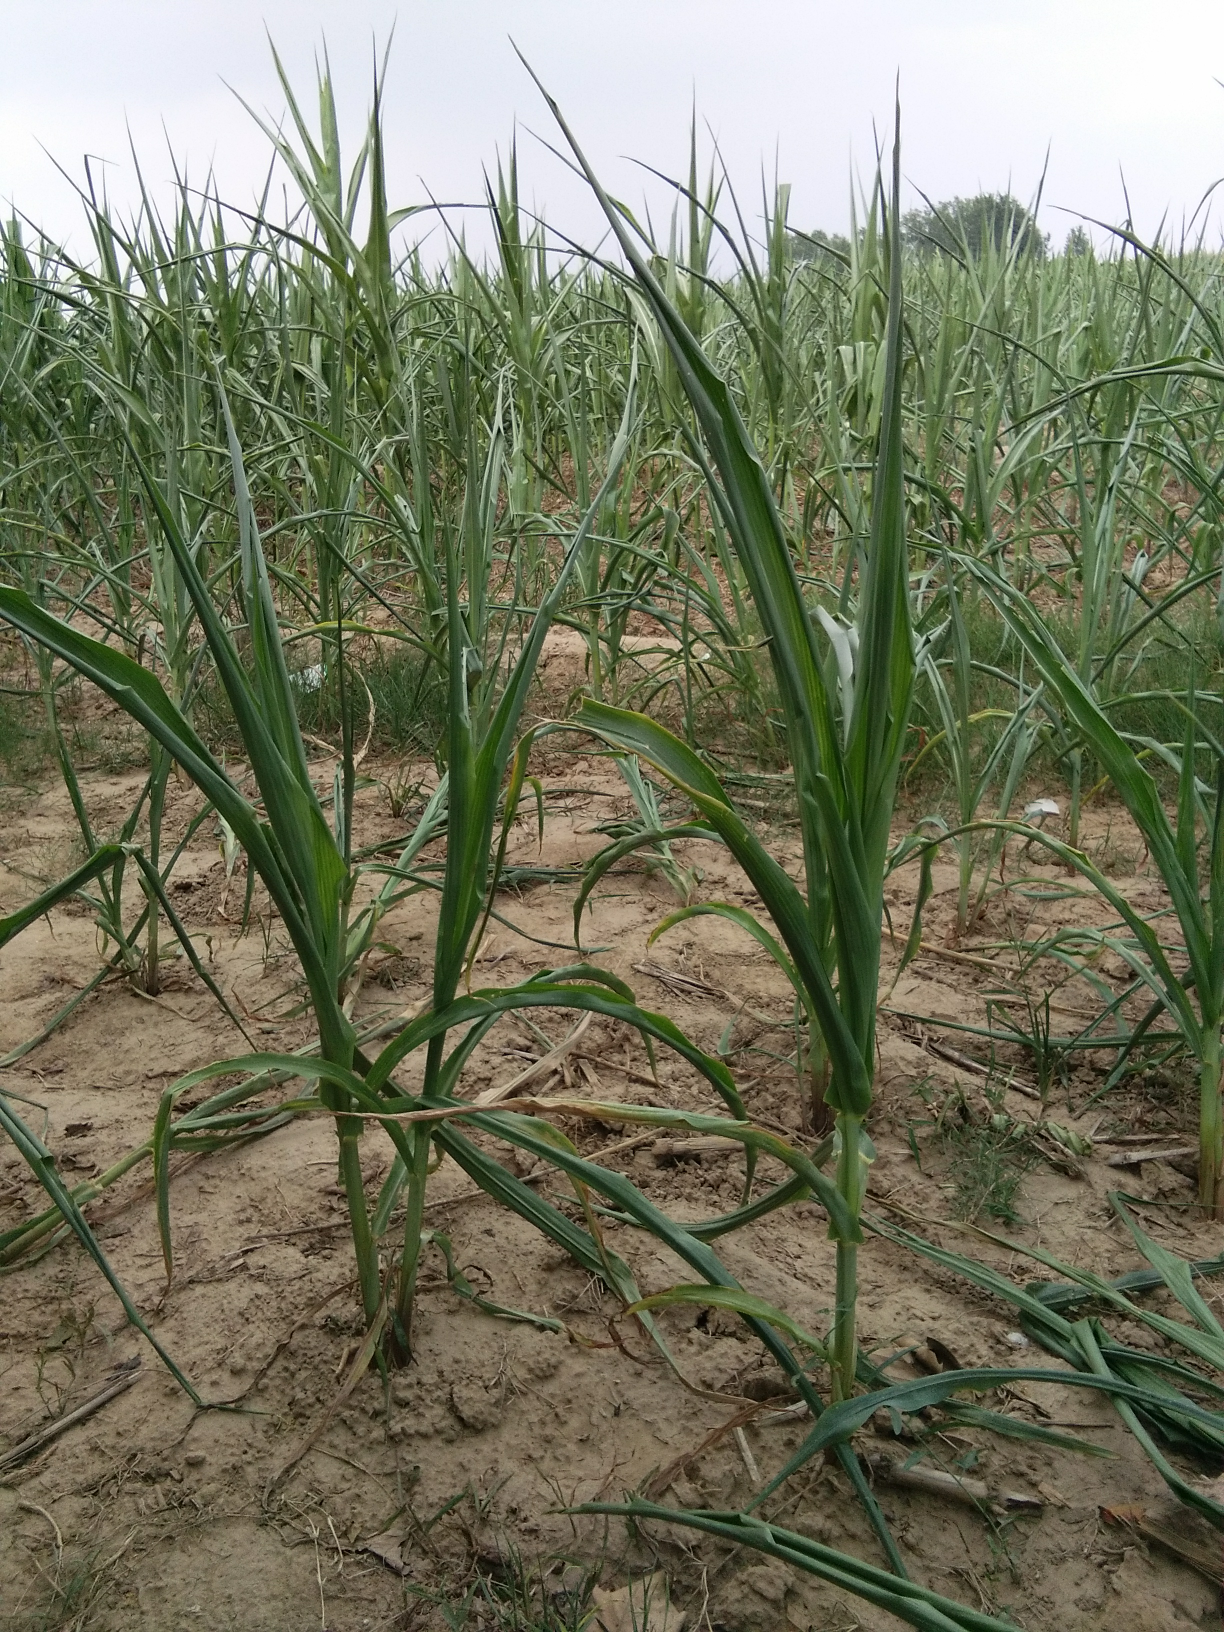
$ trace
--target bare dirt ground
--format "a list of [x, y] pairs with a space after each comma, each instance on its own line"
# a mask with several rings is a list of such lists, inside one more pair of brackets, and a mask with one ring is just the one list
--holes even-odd
[[[739, 1508], [800, 1440], [801, 1422], [764, 1409], [743, 1431], [710, 1438], [748, 1400], [769, 1395], [773, 1375], [735, 1318], [695, 1306], [662, 1317], [683, 1380], [669, 1370], [631, 1320], [609, 1335], [616, 1300], [446, 1162], [431, 1180], [428, 1225], [449, 1236], [466, 1277], [486, 1299], [561, 1319], [582, 1342], [484, 1314], [449, 1288], [437, 1249], [427, 1256], [414, 1363], [384, 1383], [370, 1371], [282, 1479], [275, 1478], [332, 1402], [362, 1334], [330, 1125], [316, 1118], [183, 1166], [171, 1184], [176, 1274], [167, 1291], [146, 1163], [92, 1204], [89, 1213], [114, 1267], [203, 1397], [239, 1408], [198, 1413], [131, 1329], [97, 1271], [71, 1242], [6, 1273], [0, 1287], [0, 1452], [93, 1395], [138, 1356], [138, 1381], [0, 1478], [0, 1621], [7, 1627], [282, 1632], [495, 1625], [475, 1603], [465, 1624], [460, 1606], [471, 1581], [516, 1551], [560, 1601], [581, 1579], [565, 1558], [601, 1571], [606, 1632], [630, 1625], [616, 1589], [653, 1568], [666, 1572], [672, 1604], [650, 1627], [884, 1629], [890, 1617], [764, 1559], [663, 1527], [629, 1540], [622, 1527], [562, 1513], [572, 1503], [649, 1487], [664, 1501]], [[1130, 1503], [1167, 1515], [1166, 1488], [1102, 1398], [1026, 1383], [987, 1404], [1088, 1438], [1114, 1455], [1093, 1459], [964, 1430], [936, 1442], [943, 1464], [1032, 1501], [1003, 1517], [879, 1479], [878, 1494], [915, 1577], [962, 1601], [1011, 1614], [1031, 1632], [1153, 1632], [1218, 1624], [1218, 1589], [1168, 1553], [1104, 1522], [1100, 1510]], [[1105, 921], [1096, 899], [1067, 894], [1075, 881], [1014, 846], [1006, 864], [1014, 882], [966, 942], [948, 945], [957, 884], [951, 863], [939, 865], [921, 953], [887, 998], [880, 1033], [870, 1206], [1026, 1282], [1041, 1272], [953, 1222], [955, 1178], [938, 1119], [963, 1100], [985, 1115], [984, 1085], [1019, 1122], [1042, 1116], [1024, 1053], [1002, 1060], [993, 1081], [933, 1050], [981, 1048], [940, 1022], [985, 1023], [985, 996], [1016, 961], [1005, 945], [1041, 924]], [[155, 1001], [112, 981], [0, 1079], [74, 1180], [103, 1169], [148, 1137], [160, 1095], [178, 1074], [246, 1047], [184, 964]], [[787, 988], [765, 953], [723, 920], [689, 920], [647, 950], [648, 932], [676, 902], [664, 879], [639, 867], [605, 879], [583, 933], [598, 959], [708, 1050], [727, 1047], [753, 1115], [810, 1143], [791, 1067]], [[1119, 1172], [1105, 1140], [1139, 1132], [1191, 1143], [1195, 1109], [1189, 1082], [1155, 1076], [1090, 1107], [1114, 1056], [1076, 1055], [1044, 1113], [1096, 1140], [1092, 1156], [1056, 1166], [1040, 1159], [1019, 1185], [1012, 1235], [1113, 1276], [1137, 1265], [1106, 1198], [1118, 1186], [1153, 1202], [1144, 1225], [1186, 1258], [1220, 1253], [1224, 1232], [1194, 1218], [1192, 1179], [1161, 1160]], [[937, 1340], [965, 1366], [1014, 1362], [1015, 1311], [880, 1237], [861, 1253], [861, 1341], [880, 1358]], [[229, 890], [209, 823], [175, 869], [175, 900], [222, 987], [240, 1002], [262, 1045], [288, 1051], [309, 1037], [293, 1006], [294, 963], [268, 914], [241, 933], [242, 869]], [[819, 1332], [830, 1323], [834, 1259], [821, 1209], [805, 1202], [720, 1241], [719, 1251], [741, 1282]], [[53, 913], [0, 953], [0, 1053], [31, 1037], [99, 968], [93, 916], [78, 906]], [[692, 1158], [594, 1121], [566, 1126], [584, 1152], [618, 1167], [679, 1219], [705, 1217], [739, 1203], [742, 1170], [731, 1153], [707, 1149]], [[632, 810], [619, 779], [600, 761], [555, 752], [538, 763], [549, 801], [542, 851], [529, 812], [516, 828], [512, 861], [558, 869], [578, 863], [602, 843], [592, 824]], [[596, 1020], [553, 1080], [578, 1094], [718, 1110], [688, 1067], [660, 1053], [657, 1085], [635, 1035]], [[9, 911], [71, 862], [71, 810], [57, 782], [8, 795], [0, 823], [0, 911]], [[434, 906], [418, 895], [392, 915], [358, 1003], [358, 1019], [412, 1013], [426, 1000]], [[877, 1562], [880, 1550], [839, 1469], [815, 1464], [771, 1511], [782, 1523]], [[1122, 815], [1093, 812], [1086, 842], [1131, 898], [1156, 908], [1161, 887]], [[564, 880], [503, 892], [498, 908], [539, 940], [571, 943], [574, 883]], [[497, 924], [481, 949], [473, 984], [509, 983], [566, 958]], [[464, 1092], [509, 1081], [545, 1044], [511, 1020], [475, 1056]], [[648, 1293], [691, 1277], [648, 1238], [612, 1222], [606, 1232]], [[703, 870], [702, 896], [753, 906], [752, 890], [719, 848], [694, 843], [681, 856]], [[42, 1209], [43, 1195], [10, 1145], [0, 1150], [0, 1228]], [[141, 785], [138, 773], [84, 779], [99, 832], [118, 825]], [[363, 843], [396, 834], [379, 767], [358, 799]], [[1100, 1000], [1077, 983], [1054, 994], [1055, 1030], [1076, 1032]], [[894, 926], [904, 939], [917, 876], [909, 867], [888, 891]], [[386, 1136], [369, 1132], [364, 1163], [371, 1180], [391, 1164]], [[763, 829], [784, 861], [794, 861], [794, 831], [782, 819]], [[175, 789], [170, 820], [184, 825], [198, 796]], [[864, 1450], [897, 1455], [895, 1440], [865, 1435]], [[552, 1014], [541, 1022], [556, 1043], [573, 1022]], [[1183, 1508], [1171, 1521], [1190, 1540], [1197, 1528]], [[1097, 971], [1120, 988], [1123, 966]]]

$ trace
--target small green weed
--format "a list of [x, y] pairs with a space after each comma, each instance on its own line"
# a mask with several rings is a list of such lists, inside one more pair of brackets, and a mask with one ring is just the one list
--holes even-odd
[[118, 775], [149, 764], [148, 742], [144, 733], [123, 719], [101, 721], [88, 720], [72, 724], [70, 731], [70, 746], [73, 763], [78, 771], [97, 771], [107, 775]]
[[13, 687], [0, 687], [0, 780], [10, 784], [27, 782], [36, 775], [46, 761], [49, 744], [41, 702], [37, 694], [24, 693]]
[[[359, 750], [369, 733], [370, 748], [377, 753], [395, 752], [419, 758], [435, 758], [446, 733], [447, 684], [437, 664], [406, 648], [387, 655], [380, 650], [359, 665], [359, 678], [346, 674], [354, 743]], [[342, 726], [339, 686], [335, 676], [316, 665], [305, 665], [295, 671], [295, 697], [300, 728], [306, 738], [340, 746]], [[224, 690], [212, 679], [203, 686], [194, 703], [195, 721], [210, 745], [219, 750], [240, 750], [241, 744]]]
[[115, 1560], [98, 1547], [84, 1549], [63, 1545], [58, 1529], [47, 1540], [47, 1551], [52, 1557], [37, 1564], [41, 1588], [38, 1594], [12, 1606], [13, 1619], [4, 1622], [14, 1632], [84, 1632], [101, 1624], [103, 1613], [114, 1608], [113, 1596], [107, 1590], [112, 1583]]
[[1010, 1225], [1021, 1222], [1015, 1203], [1020, 1184], [1039, 1158], [1026, 1129], [988, 1100], [988, 1110], [975, 1109], [961, 1094], [947, 1104], [938, 1119], [940, 1139], [948, 1159], [948, 1176], [954, 1186], [951, 1205], [954, 1216], [971, 1223], [984, 1216]]
[[516, 1550], [510, 1549], [492, 1569], [481, 1569], [462, 1593], [409, 1589], [434, 1607], [448, 1632], [557, 1632], [584, 1632], [592, 1618], [591, 1598], [601, 1567], [577, 1564], [561, 1559], [531, 1567]]
[[[1211, 609], [1197, 606], [1189, 613], [1171, 616], [1123, 651], [1111, 672], [1112, 694], [1102, 698], [1114, 727], [1134, 739], [1180, 745], [1185, 729], [1184, 707], [1191, 649], [1196, 655], [1200, 707], [1214, 730], [1224, 729], [1219, 706], [1219, 678], [1224, 666], [1224, 637]], [[966, 596], [961, 609], [973, 662], [970, 678], [969, 711], [977, 720], [973, 744], [975, 774], [988, 759], [1016, 703], [1015, 685], [1006, 677], [1017, 673], [1022, 659], [1019, 644], [1000, 616], [978, 596]], [[950, 764], [942, 745], [923, 756], [904, 784], [907, 796], [924, 805], [934, 801], [942, 810], [950, 792]], [[1066, 765], [1054, 735], [1046, 728], [1035, 743], [1026, 778], [1045, 790], [1065, 782]], [[916, 690], [910, 753], [916, 757], [926, 740], [941, 733], [942, 725], [926, 682], [920, 679]], [[1063, 651], [1074, 655], [1080, 640], [1079, 614], [1069, 607], [1056, 610], [1049, 619], [1051, 630]], [[1177, 779], [1161, 759], [1152, 755], [1146, 763], [1160, 785], [1171, 793]], [[1085, 791], [1092, 787], [1094, 778], [1085, 774]]]

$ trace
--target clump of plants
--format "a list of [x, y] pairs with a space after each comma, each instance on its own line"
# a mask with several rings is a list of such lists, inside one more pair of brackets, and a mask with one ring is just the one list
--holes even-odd
[[1022, 1180], [1039, 1159], [1027, 1129], [994, 1104], [976, 1110], [962, 1095], [943, 1110], [938, 1120], [940, 1140], [947, 1158], [947, 1172], [953, 1191], [950, 1204], [954, 1216], [971, 1223], [986, 1218], [1013, 1225], [1022, 1222], [1015, 1203]]
[[[328, 1119], [349, 1226], [363, 1337], [346, 1379], [410, 1363], [422, 1253], [430, 1177], [443, 1155], [600, 1281], [666, 1359], [660, 1310], [698, 1304], [742, 1319], [806, 1412], [803, 1439], [743, 1513], [670, 1508], [635, 1497], [588, 1510], [689, 1529], [778, 1558], [932, 1632], [1002, 1624], [914, 1582], [855, 1449], [855, 1434], [881, 1413], [921, 1434], [960, 1420], [1090, 1456], [1093, 1446], [989, 1410], [989, 1392], [1026, 1378], [1104, 1393], [1177, 1496], [1224, 1528], [1224, 1508], [1171, 1461], [1171, 1446], [1220, 1464], [1224, 1335], [1192, 1272], [1114, 1203], [1148, 1269], [1114, 1284], [1028, 1249], [1058, 1280], [1029, 1289], [875, 1215], [869, 1201], [885, 878], [916, 853], [923, 869], [906, 959], [917, 953], [939, 847], [956, 857], [956, 937], [972, 934], [1013, 838], [1078, 871], [1115, 915], [1104, 927], [1062, 929], [1047, 950], [1078, 975], [1105, 949], [1130, 972], [1126, 990], [1101, 998], [1124, 1055], [1161, 1021], [1197, 1066], [1201, 1208], [1222, 1208], [1221, 1022], [1224, 1015], [1224, 757], [1217, 641], [1187, 606], [1213, 597], [1223, 535], [1215, 445], [1224, 344], [1212, 302], [1218, 265], [1128, 240], [1130, 258], [1034, 257], [1010, 231], [932, 258], [904, 253], [898, 141], [843, 249], [796, 261], [783, 188], [766, 205], [763, 242], [719, 219], [719, 186], [698, 187], [695, 146], [666, 253], [600, 186], [554, 103], [549, 103], [610, 224], [621, 261], [566, 263], [519, 208], [516, 160], [487, 192], [497, 259], [480, 264], [458, 239], [439, 273], [398, 258], [377, 98], [355, 166], [342, 165], [334, 97], [324, 76], [316, 131], [284, 81], [290, 119], [268, 134], [306, 203], [292, 224], [257, 217], [240, 243], [221, 202], [184, 193], [169, 225], [150, 204], [131, 231], [92, 204], [93, 260], [31, 256], [14, 224], [1, 246], [0, 618], [23, 645], [82, 858], [67, 876], [0, 922], [0, 945], [64, 902], [85, 901], [99, 925], [100, 972], [22, 1053], [110, 977], [154, 995], [167, 958], [184, 958], [243, 1041], [169, 1085], [142, 1147], [86, 1184], [69, 1184], [15, 1096], [0, 1092], [0, 1124], [44, 1187], [50, 1207], [0, 1237], [0, 1261], [73, 1233], [151, 1342], [158, 1339], [107, 1261], [85, 1209], [125, 1171], [150, 1163], [167, 1283], [175, 1276], [172, 1155], [266, 1137], [297, 1117]], [[700, 915], [720, 918], [767, 955], [790, 991], [817, 1139], [788, 1138], [752, 1120], [726, 1058], [700, 1047], [582, 948], [582, 909], [600, 876], [641, 850], [677, 898], [655, 936]], [[635, 809], [577, 891], [574, 949], [513, 986], [478, 986], [477, 955], [499, 902], [515, 820], [545, 799], [532, 757], [562, 725], [619, 758]], [[957, 1273], [1009, 1306], [1061, 1366], [972, 1368], [899, 1383], [858, 1346], [857, 1309], [876, 1234]], [[704, 1087], [701, 1112], [558, 1091], [472, 1099], [467, 1067], [498, 1026], [541, 1011], [599, 1015], [686, 1061]], [[261, 1049], [174, 906], [173, 869], [200, 828], [219, 833], [228, 877], [261, 888], [267, 945], [279, 934], [313, 1036], [296, 1054]], [[628, 1128], [730, 1138], [743, 1152], [743, 1194], [717, 1217], [679, 1222], [622, 1173], [583, 1156], [566, 1127], [593, 1116]], [[730, 1274], [716, 1242], [770, 1213], [815, 1199], [830, 1222], [831, 1330], [812, 1333]], [[1055, 1133], [959, 1101], [940, 1122], [959, 1215], [1016, 1225], [1019, 1181]], [[885, 1565], [854, 1559], [764, 1517], [777, 1491], [828, 1454], [872, 1521]], [[138, 733], [140, 784], [121, 819], [100, 821], [61, 697], [83, 681]], [[412, 913], [428, 895], [430, 995], [418, 1012], [366, 1024], [356, 1003], [392, 912]], [[1079, 849], [1082, 814], [1109, 785], [1139, 828], [1173, 910], [1140, 911]], [[578, 638], [582, 695], [564, 722], [531, 722], [528, 705], [551, 630]], [[372, 743], [435, 765], [385, 784], [396, 840], [364, 844], [358, 795]], [[949, 769], [951, 805], [900, 846], [893, 830], [901, 772], [925, 759]], [[682, 1263], [681, 1279], [646, 1296], [602, 1226], [608, 1214]], [[720, 901], [674, 846], [721, 842], [756, 892]], [[1009, 1022], [1049, 1093], [1058, 1074], [1047, 992]], [[1063, 777], [1065, 829], [1019, 819], [1035, 768]], [[1145, 1322], [1190, 1358], [1165, 1362], [1112, 1339], [1107, 1313]], [[528, 1591], [518, 1575], [482, 1606], [511, 1625]], [[761, 835], [780, 811], [797, 824], [793, 867]], [[362, 1144], [378, 1137], [395, 1153], [377, 1187], [364, 1176]], [[185, 833], [167, 824], [172, 776], [194, 786]], [[18, 764], [27, 723], [2, 714], [0, 756]], [[518, 1158], [550, 1167], [565, 1196], [523, 1182]], [[1188, 1320], [1147, 1311], [1139, 1294], [1161, 1285]]]

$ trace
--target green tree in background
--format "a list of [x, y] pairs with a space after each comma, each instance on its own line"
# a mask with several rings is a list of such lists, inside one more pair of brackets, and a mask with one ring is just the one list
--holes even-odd
[[903, 235], [907, 244], [922, 255], [938, 250], [958, 256], [980, 257], [989, 245], [999, 250], [1015, 247], [1022, 254], [1043, 258], [1047, 251], [1047, 239], [1040, 229], [1033, 213], [1010, 193], [982, 193], [969, 198], [955, 198], [930, 208], [907, 211], [902, 220]]
[[850, 254], [850, 239], [842, 234], [825, 232], [819, 228], [809, 233], [794, 231], [788, 232], [788, 247], [792, 259], [797, 262], [847, 262]]

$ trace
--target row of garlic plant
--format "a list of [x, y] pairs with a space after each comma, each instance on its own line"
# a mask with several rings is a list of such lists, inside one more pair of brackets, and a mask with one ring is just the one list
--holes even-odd
[[[803, 275], [786, 256], [784, 198], [736, 280], [720, 290], [672, 253], [647, 260], [612, 205], [608, 210], [636, 280], [627, 310], [608, 276], [556, 273], [518, 224], [513, 165], [489, 203], [499, 224], [500, 275], [458, 249], [445, 275], [431, 286], [416, 266], [397, 280], [390, 257], [377, 116], [364, 154], [375, 206], [361, 245], [337, 152], [297, 118], [305, 160], [294, 154], [318, 234], [270, 231], [236, 260], [219, 214], [182, 212], [173, 234], [120, 237], [103, 208], [94, 212], [99, 264], [39, 273], [10, 238], [4, 358], [13, 386], [5, 486], [15, 577], [2, 611], [39, 653], [52, 653], [131, 711], [153, 743], [147, 845], [134, 844], [139, 807], [116, 845], [82, 831], [92, 855], [60, 891], [115, 878], [115, 867], [139, 865], [146, 890], [144, 979], [156, 979], [158, 911], [171, 915], [154, 814], [175, 758], [242, 842], [281, 914], [301, 962], [320, 1037], [311, 1059], [254, 1054], [206, 1067], [168, 1094], [151, 1145], [170, 1268], [168, 1157], [177, 1095], [215, 1075], [246, 1072], [245, 1087], [190, 1132], [218, 1138], [273, 1079], [305, 1078], [320, 1085], [278, 1114], [323, 1109], [335, 1119], [365, 1317], [409, 1349], [431, 1149], [440, 1147], [650, 1317], [626, 1267], [599, 1240], [534, 1195], [455, 1124], [473, 1118], [482, 1131], [553, 1161], [651, 1231], [704, 1277], [700, 1295], [739, 1309], [820, 1409], [785, 1338], [795, 1326], [736, 1288], [702, 1232], [674, 1225], [625, 1182], [509, 1111], [475, 1113], [456, 1094], [464, 1062], [497, 1018], [515, 1007], [589, 1007], [677, 1047], [725, 1099], [735, 1120], [717, 1123], [792, 1168], [767, 1206], [815, 1190], [827, 1204], [837, 1245], [836, 1319], [828, 1354], [835, 1396], [849, 1400], [860, 1362], [854, 1336], [881, 920], [894, 794], [918, 672], [960, 757], [962, 831], [971, 829], [986, 782], [974, 782], [967, 689], [973, 662], [960, 602], [975, 586], [999, 608], [1047, 694], [1020, 673], [1009, 730], [1014, 774], [1023, 727], [1039, 702], [1063, 734], [1074, 787], [1086, 752], [1110, 772], [1166, 872], [1186, 939], [1195, 1005], [1149, 926], [1119, 900], [1137, 967], [1184, 1024], [1203, 1066], [1204, 1200], [1219, 1188], [1218, 801], [1194, 777], [1198, 741], [1193, 692], [1179, 757], [1179, 827], [1163, 839], [1159, 802], [1132, 745], [1107, 726], [1108, 683], [1143, 598], [1143, 576], [1154, 554], [1205, 576], [1194, 531], [1212, 523], [1202, 481], [1196, 507], [1169, 502], [1161, 475], [1209, 472], [1214, 435], [1212, 357], [1169, 366], [1212, 315], [1203, 292], [1159, 268], [1178, 296], [1158, 306], [1140, 278], [1129, 306], [1130, 339], [1108, 356], [1109, 377], [1078, 395], [1060, 340], [1039, 371], [1016, 360], [1041, 353], [1002, 324], [1029, 321], [1043, 273], [1005, 258], [969, 269], [933, 355], [911, 345], [937, 385], [906, 391], [902, 327], [918, 297], [906, 297], [895, 205], [880, 194], [826, 305], [796, 315]], [[579, 718], [616, 747], [655, 765], [726, 841], [761, 895], [773, 929], [719, 902], [685, 910], [721, 911], [766, 945], [793, 983], [828, 1067], [825, 1099], [838, 1118], [836, 1188], [802, 1154], [747, 1124], [727, 1072], [586, 964], [507, 992], [458, 995], [473, 935], [487, 910], [498, 822], [510, 820], [525, 769], [518, 723], [544, 631], [568, 615], [589, 634], [593, 698]], [[412, 864], [445, 816], [446, 856], [431, 1012], [369, 1056], [353, 1032], [344, 988], [377, 919], [358, 905], [353, 857], [354, 709], [344, 708], [344, 742], [329, 817], [303, 752], [285, 637], [312, 634], [338, 684], [356, 693], [350, 649], [376, 617], [445, 671], [449, 698], [444, 792], [387, 878], [413, 888]], [[803, 886], [786, 879], [734, 809], [733, 797], [679, 735], [600, 699], [626, 613], [634, 605], [673, 619], [677, 592], [736, 681], [736, 643], [763, 635], [788, 735], [804, 840]], [[229, 698], [260, 800], [244, 798], [191, 723], [193, 690], [210, 664]], [[1087, 601], [1078, 646], [1065, 654], [1028, 598], [1078, 572]], [[363, 1191], [358, 1142], [367, 1119], [381, 1121], [398, 1149], [389, 1184], [375, 1201]], [[16, 1123], [59, 1208], [96, 1252], [78, 1205]], [[906, 485], [927, 565], [912, 621]], [[1206, 813], [1212, 837], [1212, 890], [1200, 893], [1195, 819]], [[378, 1246], [399, 1200], [404, 1240], [388, 1280]], [[845, 301], [852, 341], [822, 342], [818, 321]], [[1142, 525], [1154, 540], [1141, 572], [1126, 552], [1127, 529]], [[398, 1062], [426, 1052], [422, 1090], [396, 1085]], [[697, 1125], [706, 1119], [617, 1106], [638, 1121]], [[54, 564], [24, 536], [53, 518]], [[580, 526], [550, 519], [545, 493], [582, 512]], [[690, 239], [707, 231], [691, 168]], [[900, 1564], [852, 1456], [846, 1465]], [[48, 435], [58, 392], [75, 409]], [[700, 440], [690, 437], [678, 392], [697, 415]], [[704, 517], [695, 495], [704, 477], [715, 512]], [[707, 351], [682, 315], [682, 287]], [[98, 627], [95, 641], [53, 611]], [[55, 670], [39, 668], [54, 707]]]
[[[626, 299], [609, 275], [554, 256], [519, 204], [515, 155], [487, 191], [497, 259], [482, 264], [454, 237], [448, 262], [430, 277], [418, 257], [394, 264], [377, 105], [353, 170], [342, 165], [330, 85], [320, 82], [321, 140], [316, 143], [286, 81], [296, 139], [268, 130], [306, 198], [310, 228], [256, 221], [243, 240], [215, 199], [196, 205], [184, 183], [177, 214], [164, 226], [148, 201], [136, 228], [121, 231], [103, 202], [89, 203], [95, 259], [77, 266], [44, 250], [39, 268], [9, 230], [5, 282], [6, 560], [36, 600], [75, 608], [160, 671], [187, 715], [202, 677], [191, 600], [133, 471], [158, 443], [169, 501], [205, 575], [241, 605], [224, 429], [208, 376], [223, 380], [256, 510], [263, 513], [279, 612], [341, 688], [345, 742], [364, 720], [361, 683], [339, 659], [345, 640], [375, 628], [449, 671], [448, 564], [459, 571], [469, 696], [486, 724], [529, 614], [556, 580], [557, 544], [586, 512], [635, 368], [641, 409], [618, 487], [604, 498], [557, 615], [584, 630], [595, 699], [644, 700], [671, 686], [692, 744], [694, 694], [730, 698], [776, 740], [782, 718], [760, 659], [761, 622], [744, 566], [717, 513], [701, 503], [701, 464], [685, 441], [680, 379], [637, 294]], [[1179, 598], [1214, 571], [1220, 535], [1214, 473], [1218, 410], [1201, 374], [1151, 368], [1161, 358], [1218, 351], [1213, 257], [1034, 258], [990, 250], [979, 259], [911, 258], [904, 276], [910, 364], [898, 388], [911, 517], [927, 553], [915, 611], [939, 638], [923, 650], [915, 713], [951, 772], [960, 870], [958, 929], [968, 929], [998, 843], [971, 830], [978, 815], [1008, 816], [1035, 747], [1048, 740], [1067, 779], [1071, 845], [1076, 846], [1082, 796], [1099, 763], [1062, 705], [1011, 646], [1013, 707], [974, 710], [974, 678], [999, 667], [971, 650], [964, 618], [981, 601], [952, 558], [985, 561], [1023, 591], [1076, 610], [1063, 640], [1078, 676], [1107, 711], [1142, 690], [1142, 652], [1177, 621], [1153, 616], [1145, 582], [1163, 573]], [[662, 287], [725, 379], [763, 463], [806, 594], [845, 614], [846, 564], [867, 542], [884, 385], [886, 260], [879, 188], [865, 202], [847, 259], [796, 260], [784, 188], [765, 198], [759, 246], [727, 184], [699, 180], [695, 139], [667, 247], [650, 258]], [[137, 928], [122, 922], [122, 861], [94, 887], [109, 964], [157, 988], [159, 904], [148, 895]], [[640, 609], [677, 639], [643, 692], [623, 636]], [[87, 852], [99, 847], [57, 715], [57, 679], [40, 653], [40, 686]], [[119, 837], [146, 821], [155, 864], [169, 761], [154, 744], [150, 781]], [[814, 1081], [827, 1077], [827, 1042], [811, 1014]], [[364, 241], [354, 227], [363, 182], [372, 202]], [[338, 791], [345, 833], [354, 789], [350, 777]]]
[[[487, 720], [526, 617], [555, 580], [558, 541], [586, 510], [635, 366], [642, 409], [618, 489], [606, 496], [558, 613], [587, 634], [592, 694], [614, 701], [635, 695], [624, 635], [634, 610], [649, 610], [676, 640], [675, 696], [693, 742], [692, 692], [734, 696], [775, 734], [780, 715], [761, 668], [759, 617], [741, 559], [700, 497], [700, 465], [685, 442], [674, 359], [605, 272], [557, 259], [519, 204], [515, 156], [487, 194], [498, 253], [486, 266], [454, 239], [448, 262], [431, 277], [417, 257], [394, 264], [377, 107], [353, 171], [342, 166], [330, 89], [323, 80], [318, 143], [286, 85], [298, 141], [268, 132], [308, 201], [310, 228], [257, 221], [244, 241], [216, 200], [195, 204], [185, 184], [177, 214], [164, 226], [150, 204], [128, 232], [92, 200], [93, 261], [76, 266], [44, 249], [37, 267], [13, 227], [5, 240], [5, 553], [12, 575], [49, 606], [73, 606], [164, 673], [186, 713], [202, 676], [190, 600], [133, 471], [158, 441], [179, 526], [218, 587], [241, 601], [224, 432], [207, 376], [223, 379], [256, 508], [271, 517], [267, 548], [281, 614], [344, 685], [343, 640], [374, 626], [448, 669], [447, 562], [460, 570], [470, 695]], [[979, 258], [909, 258], [904, 290], [911, 361], [899, 389], [910, 509], [927, 561], [916, 608], [939, 639], [924, 651], [914, 706], [952, 775], [960, 868], [958, 928], [967, 929], [996, 843], [970, 831], [979, 814], [1007, 816], [1035, 745], [1050, 741], [1068, 783], [1070, 844], [1099, 761], [1055, 694], [1011, 647], [1013, 708], [974, 710], [974, 677], [997, 666], [970, 649], [965, 617], [982, 602], [953, 559], [982, 560], [1051, 609], [1075, 608], [1063, 641], [1078, 677], [1108, 713], [1141, 693], [1145, 645], [1185, 630], [1149, 591], [1158, 576], [1186, 606], [1215, 570], [1221, 538], [1214, 478], [1219, 411], [1205, 375], [1219, 352], [1213, 256], [1032, 257], [991, 250]], [[650, 259], [664, 290], [724, 377], [763, 462], [806, 592], [844, 614], [844, 565], [866, 542], [884, 383], [885, 257], [879, 189], [865, 201], [848, 260], [795, 258], [784, 188], [765, 200], [759, 246], [727, 184], [699, 180], [695, 142], [668, 244]], [[156, 988], [159, 907], [148, 897], [136, 930], [121, 919], [122, 865], [96, 884], [100, 928], [128, 975]], [[99, 845], [58, 721], [56, 678], [41, 655], [40, 687], [87, 851]], [[154, 862], [169, 763], [155, 746], [150, 781], [120, 838], [147, 819]], [[342, 729], [350, 735], [364, 719], [360, 678], [350, 679]], [[364, 241], [353, 226], [363, 180], [373, 201]], [[1198, 355], [1203, 369], [1153, 369], [1161, 359]], [[825, 1069], [823, 1040], [814, 1026], [816, 1077]]]

